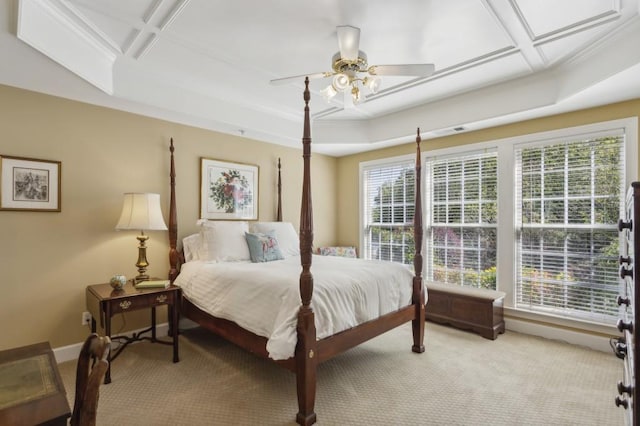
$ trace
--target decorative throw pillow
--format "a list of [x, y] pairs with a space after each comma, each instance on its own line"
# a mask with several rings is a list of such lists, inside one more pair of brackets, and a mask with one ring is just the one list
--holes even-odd
[[184, 252], [185, 262], [200, 260], [201, 256], [202, 246], [202, 238], [200, 233], [192, 234], [188, 236], [183, 238], [183, 248]]
[[279, 245], [281, 252], [284, 257], [297, 256], [300, 254], [299, 249], [299, 238], [291, 222], [255, 222], [250, 225], [251, 232], [262, 233], [266, 233], [273, 231]]
[[280, 260], [284, 258], [281, 252], [276, 238], [273, 231], [268, 233], [245, 233], [245, 236], [249, 249], [251, 261], [255, 263], [260, 262], [267, 262], [276, 260]]
[[319, 251], [320, 255], [327, 256], [338, 256], [342, 257], [355, 258], [357, 257], [356, 248], [354, 247], [320, 247]]
[[200, 232], [202, 239], [202, 250], [200, 254], [200, 260], [223, 262], [230, 261], [246, 261], [250, 260], [250, 255], [244, 235], [249, 229], [247, 221], [222, 221], [200, 220], [196, 223], [200, 228]]

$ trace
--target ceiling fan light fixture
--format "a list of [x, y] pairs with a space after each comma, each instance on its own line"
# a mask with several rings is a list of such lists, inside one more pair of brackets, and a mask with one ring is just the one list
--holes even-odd
[[365, 77], [363, 84], [374, 94], [378, 93], [381, 87], [382, 81], [381, 77], [375, 76], [367, 76], [369, 77]]
[[344, 73], [339, 73], [334, 76], [333, 83], [333, 87], [338, 91], [343, 91], [348, 87], [350, 83], [350, 79], [348, 75]]
[[328, 102], [329, 102], [336, 96], [338, 92], [337, 91], [334, 87], [332, 83], [324, 89], [320, 91], [320, 93], [324, 99]]
[[356, 85], [353, 85], [351, 92], [353, 100], [354, 105], [361, 103], [363, 99], [362, 99], [360, 90], [358, 88]]
[[[368, 65], [367, 55], [359, 49], [360, 35], [360, 29], [350, 25], [336, 26], [339, 50], [333, 55], [331, 64], [332, 70], [313, 74], [306, 74], [307, 78], [331, 78], [331, 83], [319, 93], [329, 102], [341, 91], [344, 109], [349, 108], [355, 104], [364, 102], [367, 98], [361, 94], [362, 87], [367, 87], [368, 93], [377, 94], [382, 86], [382, 80], [380, 76], [396, 76], [417, 77], [425, 79], [431, 76], [435, 70], [435, 65], [428, 64]], [[279, 79], [271, 80], [271, 84], [282, 84], [288, 82], [299, 82], [302, 76], [293, 76]]]

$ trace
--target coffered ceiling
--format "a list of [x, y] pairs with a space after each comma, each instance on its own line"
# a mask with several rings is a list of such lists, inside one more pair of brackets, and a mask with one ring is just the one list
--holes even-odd
[[284, 145], [299, 146], [302, 130], [303, 80], [282, 87], [269, 84], [272, 79], [331, 70], [331, 57], [338, 49], [335, 27], [341, 24], [361, 28], [360, 49], [367, 53], [369, 64], [435, 63], [436, 72], [427, 78], [385, 76], [378, 94], [365, 93], [365, 102], [353, 107], [337, 96], [329, 104], [318, 94], [331, 79], [313, 80], [311, 105], [314, 150], [332, 155], [342, 155], [410, 141], [419, 126], [425, 138], [501, 124], [640, 97], [640, 0], [201, 0], [5, 0], [0, 7], [0, 47], [3, 59], [0, 69], [0, 84], [10, 85]]

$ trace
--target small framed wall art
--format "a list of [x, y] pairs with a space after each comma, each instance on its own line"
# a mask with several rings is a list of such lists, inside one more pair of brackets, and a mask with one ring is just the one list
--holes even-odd
[[205, 158], [201, 158], [201, 182], [200, 215], [201, 219], [232, 220], [258, 220], [258, 193], [259, 171], [258, 166], [217, 160]]
[[55, 212], [61, 212], [61, 161], [44, 160], [0, 155], [0, 210], [40, 211]]

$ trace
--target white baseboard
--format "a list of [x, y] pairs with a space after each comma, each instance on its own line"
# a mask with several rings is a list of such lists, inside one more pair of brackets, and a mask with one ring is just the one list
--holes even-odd
[[[78, 359], [79, 354], [84, 341], [79, 343], [52, 349], [53, 350], [57, 363], [61, 363], [64, 362]], [[156, 337], [166, 337], [168, 334], [168, 323], [156, 324]], [[142, 329], [135, 330], [119, 335], [124, 335], [130, 337], [135, 333], [141, 332], [144, 328]]]
[[584, 332], [558, 327], [551, 324], [547, 325], [511, 317], [505, 320], [507, 330], [508, 330], [541, 337], [549, 339], [563, 341], [575, 345], [587, 347], [600, 351], [611, 353], [611, 349], [609, 341], [610, 337], [592, 333], [586, 331]]

